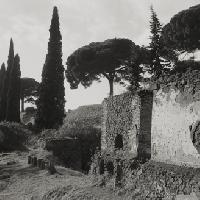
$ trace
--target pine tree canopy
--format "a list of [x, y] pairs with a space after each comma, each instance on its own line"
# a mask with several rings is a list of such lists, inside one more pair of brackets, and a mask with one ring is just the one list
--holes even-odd
[[200, 4], [197, 5], [189, 8], [190, 9], [184, 10], [173, 16], [168, 24], [164, 26], [162, 35], [163, 41], [166, 43], [164, 44], [176, 50], [190, 52], [200, 48], [200, 25], [199, 27], [200, 21]]
[[131, 40], [125, 39], [120, 39], [116, 38], [114, 39], [109, 39], [102, 42], [94, 42], [82, 47], [78, 49], [69, 56], [67, 60], [67, 68], [66, 73], [67, 81], [69, 82], [72, 89], [76, 89], [80, 83], [85, 87], [89, 87], [93, 81], [100, 81], [101, 77], [103, 76], [107, 78], [109, 82], [110, 88], [110, 95], [113, 95], [113, 82], [120, 82], [122, 77], [120, 76], [126, 71], [125, 64], [128, 59], [132, 56], [133, 50], [136, 46]]
[[39, 82], [38, 82], [34, 79], [32, 78], [25, 77], [21, 78], [21, 88], [20, 92], [21, 104], [21, 111], [24, 112], [24, 103], [30, 103], [35, 104], [35, 99], [38, 98]]
[[53, 12], [50, 29], [49, 28], [50, 34], [50, 38], [48, 44], [48, 51], [42, 73], [42, 81], [39, 88], [39, 97], [37, 103], [37, 110], [36, 123], [39, 128], [56, 128], [63, 123], [63, 119], [65, 115], [64, 113], [65, 97], [64, 99], [65, 94], [64, 81], [64, 68], [62, 64], [62, 45], [61, 38], [62, 40], [61, 34], [59, 28], [59, 17], [57, 7], [54, 7]]

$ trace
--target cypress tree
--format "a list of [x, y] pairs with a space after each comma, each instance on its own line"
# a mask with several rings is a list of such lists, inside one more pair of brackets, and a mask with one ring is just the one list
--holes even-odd
[[64, 68], [62, 64], [62, 37], [59, 28], [59, 17], [57, 7], [54, 7], [53, 12], [50, 29], [49, 30], [50, 34], [50, 38], [48, 44], [48, 51], [42, 73], [42, 81], [40, 85], [39, 93], [39, 97], [37, 103], [37, 107], [36, 124], [38, 128], [56, 128], [63, 123], [63, 119], [65, 115], [64, 112], [65, 97], [64, 84]]
[[13, 67], [14, 61], [14, 45], [11, 37], [10, 42], [9, 53], [8, 57], [7, 66], [7, 70], [5, 75], [5, 79], [2, 87], [1, 97], [0, 106], [0, 121], [2, 121], [6, 119], [7, 100], [8, 90], [9, 85], [10, 73]]
[[[5, 64], [4, 63], [1, 65], [0, 74], [0, 95], [1, 95], [2, 88], [4, 83], [6, 72]], [[1, 98], [2, 97], [0, 97], [0, 98]]]
[[2, 115], [3, 117], [2, 112], [3, 114], [4, 110], [1, 105], [1, 102], [4, 100], [2, 99], [4, 94], [3, 93], [4, 84], [6, 75], [6, 70], [4, 62], [1, 66], [0, 75], [0, 121], [2, 121], [3, 120]]
[[161, 39], [161, 35], [162, 27], [157, 16], [157, 15], [154, 10], [152, 6], [151, 7], [151, 12], [150, 29], [151, 35], [150, 40], [151, 38], [150, 46], [151, 58], [150, 73], [151, 73], [157, 78], [161, 75], [163, 67], [162, 66], [161, 61], [162, 61], [160, 57], [161, 53], [162, 46]]
[[20, 79], [21, 75], [20, 66], [20, 59], [17, 53], [14, 58], [14, 63], [12, 68], [10, 72], [9, 84], [7, 98], [7, 104], [6, 117], [6, 121], [19, 122], [20, 122]]

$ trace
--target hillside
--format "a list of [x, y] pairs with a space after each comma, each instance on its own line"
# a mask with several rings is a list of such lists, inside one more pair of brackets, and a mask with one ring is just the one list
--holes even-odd
[[77, 123], [82, 124], [86, 127], [90, 126], [99, 127], [101, 126], [101, 122], [103, 113], [102, 106], [101, 104], [95, 104], [91, 105], [81, 106], [74, 110], [70, 110], [66, 113], [66, 117], [64, 121], [64, 127], [68, 126], [68, 127], [72, 126]]

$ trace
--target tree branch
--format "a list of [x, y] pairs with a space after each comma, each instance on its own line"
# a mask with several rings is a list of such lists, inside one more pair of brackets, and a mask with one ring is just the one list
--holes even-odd
[[109, 80], [110, 80], [110, 78], [108, 74], [105, 73], [107, 72], [102, 72], [103, 75]]

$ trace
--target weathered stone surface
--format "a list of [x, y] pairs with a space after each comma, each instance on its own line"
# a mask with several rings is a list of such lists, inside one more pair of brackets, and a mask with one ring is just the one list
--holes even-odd
[[1, 174], [0, 176], [0, 180], [6, 179], [11, 177], [10, 176], [9, 174], [5, 172], [6, 173]]
[[28, 164], [31, 164], [31, 161], [32, 157], [30, 156], [28, 156]]
[[177, 195], [175, 199], [176, 200], [198, 200], [198, 198], [195, 193], [193, 193], [189, 195]]
[[136, 143], [136, 134], [138, 130], [140, 127], [139, 119], [140, 115], [140, 99], [138, 95], [133, 98], [133, 97], [130, 93], [126, 93], [124, 94], [115, 96], [105, 99], [103, 103], [103, 118], [104, 116], [103, 122], [102, 135], [101, 139], [102, 143], [101, 148], [104, 149], [109, 149], [114, 150], [115, 148], [115, 138], [119, 135], [121, 135], [123, 139], [123, 150], [127, 150], [132, 152], [132, 153], [136, 155], [137, 154]]
[[32, 162], [33, 166], [37, 166], [37, 157], [33, 157], [33, 161]]
[[169, 93], [165, 93], [162, 89], [154, 93], [153, 107], [152, 116], [152, 126], [151, 131], [152, 149], [151, 147], [152, 155], [153, 160], [160, 161], [182, 165], [184, 164], [195, 167], [200, 167], [200, 156], [192, 141], [190, 134], [191, 125], [195, 125], [196, 121], [200, 119], [200, 101], [194, 100], [192, 95], [186, 92], [182, 92], [179, 90], [170, 89]]
[[[131, 152], [136, 157], [139, 153], [139, 156], [145, 156], [150, 157], [151, 151], [151, 116], [152, 110], [153, 94], [147, 91], [143, 91], [138, 94], [134, 95], [130, 93], [126, 93], [108, 98], [103, 101], [103, 120], [101, 142], [101, 150], [109, 149], [112, 151], [117, 149], [118, 144], [125, 151]], [[121, 144], [120, 140], [123, 140], [123, 145]]]

